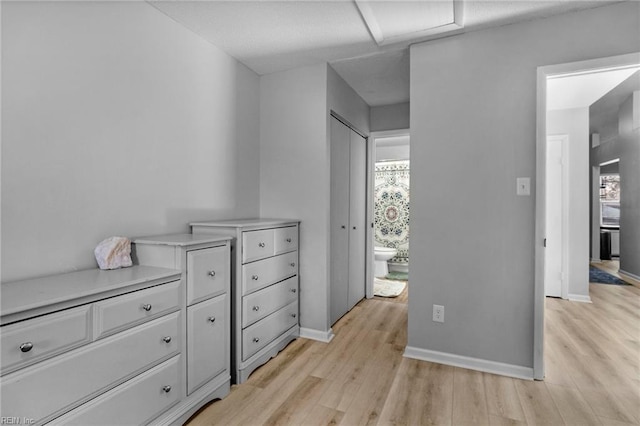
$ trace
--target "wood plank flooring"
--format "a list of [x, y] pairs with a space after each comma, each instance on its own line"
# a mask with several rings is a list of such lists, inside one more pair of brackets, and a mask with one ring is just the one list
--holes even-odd
[[232, 387], [231, 395], [205, 407], [188, 422], [189, 426], [214, 425], [521, 425], [640, 425], [640, 289], [630, 286], [590, 284], [592, 304], [550, 298], [546, 299], [545, 344], [546, 377], [544, 381], [525, 381], [402, 357], [406, 343], [407, 305], [394, 299], [376, 298], [362, 301], [334, 326], [336, 337], [328, 344], [302, 339], [295, 340], [275, 358], [254, 372], [246, 383]]

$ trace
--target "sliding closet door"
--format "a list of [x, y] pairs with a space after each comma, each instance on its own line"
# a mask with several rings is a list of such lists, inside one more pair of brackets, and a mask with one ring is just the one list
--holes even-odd
[[330, 224], [331, 228], [330, 235], [330, 264], [331, 268], [330, 279], [330, 313], [331, 325], [335, 322], [349, 310], [348, 302], [349, 276], [349, 195], [350, 188], [349, 181], [350, 134], [351, 130], [336, 119], [331, 116], [331, 133], [330, 156], [331, 168]]
[[350, 130], [350, 166], [349, 223], [350, 227], [349, 234], [349, 285], [348, 306], [349, 310], [365, 296], [365, 260], [366, 234], [365, 230], [366, 222], [366, 139], [352, 130]]

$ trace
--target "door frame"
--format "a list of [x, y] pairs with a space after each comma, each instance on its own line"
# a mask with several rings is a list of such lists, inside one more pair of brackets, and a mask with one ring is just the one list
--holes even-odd
[[[569, 226], [568, 222], [569, 202], [569, 159], [568, 144], [570, 143], [569, 136], [565, 134], [547, 135], [547, 143], [551, 140], [555, 140], [561, 143], [561, 170], [562, 178], [561, 197], [562, 201], [561, 206], [561, 228], [561, 251], [562, 255], [561, 274], [561, 282], [560, 297], [565, 300], [569, 298], [568, 295], [569, 270], [568, 266], [569, 252]], [[547, 162], [545, 165], [545, 175], [548, 164]], [[545, 231], [545, 240], [549, 237]], [[547, 195], [545, 187], [545, 197]], [[548, 160], [545, 156], [545, 162]]]
[[375, 191], [375, 174], [376, 152], [376, 139], [399, 136], [410, 136], [410, 129], [406, 128], [393, 130], [379, 131], [371, 132], [367, 146], [367, 159], [368, 163], [367, 174], [367, 246], [367, 257], [366, 290], [365, 294], [368, 299], [374, 296], [373, 292], [374, 272], [374, 248], [375, 244], [374, 235], [374, 207], [375, 201], [374, 197]]
[[535, 380], [542, 380], [544, 376], [544, 308], [545, 300], [544, 277], [544, 242], [546, 231], [545, 215], [546, 211], [546, 142], [547, 136], [546, 109], [547, 101], [546, 97], [547, 85], [547, 78], [555, 75], [568, 74], [586, 73], [608, 69], [624, 68], [640, 64], [640, 51], [628, 54], [555, 65], [537, 67], [536, 134], [536, 189], [535, 212], [535, 234], [534, 247], [535, 251], [534, 296], [534, 321], [533, 374]]

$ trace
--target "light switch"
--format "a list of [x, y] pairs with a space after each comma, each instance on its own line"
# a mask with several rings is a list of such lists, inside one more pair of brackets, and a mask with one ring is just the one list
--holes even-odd
[[529, 196], [530, 194], [530, 178], [528, 177], [518, 177], [517, 180], [517, 195], [522, 196]]

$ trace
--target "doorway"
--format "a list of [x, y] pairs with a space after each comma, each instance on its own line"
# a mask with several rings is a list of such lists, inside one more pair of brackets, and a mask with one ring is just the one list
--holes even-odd
[[400, 129], [396, 130], [372, 132], [368, 156], [368, 199], [367, 208], [371, 232], [368, 257], [373, 267], [367, 277], [367, 297], [381, 296], [393, 301], [400, 301], [406, 303], [408, 292], [409, 259], [410, 179], [410, 142], [409, 129]]
[[[549, 80], [561, 76], [587, 76], [605, 71], [637, 68], [640, 63], [640, 53], [631, 54], [580, 62], [541, 67], [537, 70], [537, 120], [536, 179], [537, 195], [536, 199], [535, 254], [535, 294], [534, 317], [534, 352], [533, 356], [534, 378], [540, 380], [544, 378], [544, 319], [546, 266], [545, 262], [546, 258], [547, 218], [548, 205], [547, 200], [547, 186], [548, 172], [546, 159], [548, 127], [548, 90]], [[565, 241], [563, 245], [573, 248], [569, 241]], [[588, 177], [588, 165], [585, 169]], [[587, 237], [587, 251], [589, 242]], [[570, 254], [574, 256], [573, 250]]]

